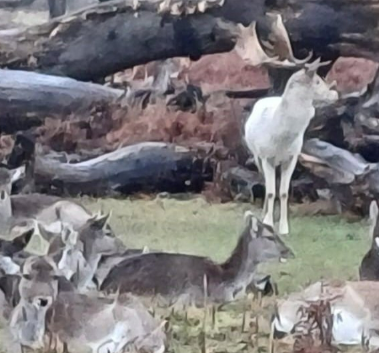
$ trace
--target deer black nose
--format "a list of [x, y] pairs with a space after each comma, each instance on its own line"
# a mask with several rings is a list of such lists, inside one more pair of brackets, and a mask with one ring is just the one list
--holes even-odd
[[48, 300], [46, 299], [40, 299], [39, 302], [40, 302], [40, 306], [42, 307], [46, 307], [48, 303]]

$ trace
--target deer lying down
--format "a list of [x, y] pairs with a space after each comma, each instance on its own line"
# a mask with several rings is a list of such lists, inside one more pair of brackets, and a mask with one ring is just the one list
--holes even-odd
[[[19, 222], [27, 220], [35, 219], [47, 225], [62, 222], [71, 224], [75, 229], [80, 227], [89, 219], [93, 216], [85, 207], [76, 202], [49, 195], [39, 194], [11, 195], [12, 183], [19, 179], [21, 173], [19, 169], [13, 170], [8, 170], [4, 168], [0, 168], [0, 230], [6, 232], [11, 227]], [[108, 225], [109, 236], [114, 234]]]
[[379, 293], [379, 282], [361, 281], [363, 282], [329, 282], [325, 283], [317, 282], [308, 287], [302, 292], [292, 294], [286, 299], [277, 300], [276, 314], [272, 323], [274, 332], [274, 336], [283, 336], [283, 334], [293, 334], [301, 330], [302, 326], [306, 326], [305, 317], [303, 317], [301, 307], [307, 307], [311, 304], [322, 299], [330, 302], [333, 319], [333, 340], [335, 344], [352, 345], [357, 345], [362, 343], [362, 338], [366, 344], [368, 340], [371, 346], [379, 347], [379, 308], [376, 293]]
[[94, 352], [120, 353], [129, 345], [133, 345], [139, 350], [155, 353], [163, 353], [164, 348], [165, 335], [152, 317], [140, 302], [132, 297], [119, 297], [115, 299], [90, 297], [73, 292], [59, 293], [57, 279], [57, 269], [54, 263], [46, 257], [35, 257], [29, 259], [25, 262], [19, 288], [21, 300], [13, 312], [10, 322], [11, 331], [21, 346], [36, 349], [51, 349], [49, 342], [53, 342], [56, 346], [61, 343], [66, 348], [89, 348]]
[[131, 257], [125, 260], [113, 268], [105, 279], [100, 288], [103, 292], [115, 292], [118, 288], [122, 292], [128, 292], [143, 296], [156, 296], [163, 297], [170, 302], [182, 301], [184, 305], [189, 304], [202, 305], [204, 298], [203, 290], [204, 276], [206, 277], [208, 285], [208, 296], [211, 302], [224, 303], [234, 300], [238, 294], [244, 294], [247, 286], [251, 283], [258, 264], [265, 261], [283, 258], [293, 257], [293, 253], [273, 231], [271, 227], [263, 225], [251, 212], [247, 212], [245, 216], [246, 226], [239, 239], [237, 246], [228, 260], [221, 264], [217, 264], [207, 258], [193, 255], [166, 253], [149, 253]]
[[360, 266], [359, 273], [360, 280], [371, 281], [379, 281], [379, 226], [378, 221], [379, 211], [378, 206], [376, 201], [372, 201], [370, 205], [370, 218], [371, 228], [370, 233], [372, 240], [372, 244], [370, 249], [363, 258]]

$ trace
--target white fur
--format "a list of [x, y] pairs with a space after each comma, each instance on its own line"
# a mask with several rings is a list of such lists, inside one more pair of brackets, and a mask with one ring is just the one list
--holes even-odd
[[327, 84], [316, 74], [308, 81], [303, 79], [307, 74], [304, 69], [292, 75], [287, 84], [284, 94], [280, 97], [268, 97], [257, 101], [245, 125], [245, 139], [248, 147], [254, 156], [258, 168], [264, 175], [266, 187], [266, 197], [264, 211], [264, 223], [274, 227], [274, 207], [276, 188], [275, 169], [278, 165], [281, 169], [280, 194], [280, 211], [279, 234], [288, 234], [288, 192], [292, 175], [303, 144], [304, 133], [315, 113], [315, 105], [327, 105], [337, 100], [338, 96], [337, 92], [330, 90]]
[[20, 266], [15, 263], [10, 257], [6, 256], [1, 256], [0, 259], [0, 268], [7, 274], [12, 275], [20, 273]]

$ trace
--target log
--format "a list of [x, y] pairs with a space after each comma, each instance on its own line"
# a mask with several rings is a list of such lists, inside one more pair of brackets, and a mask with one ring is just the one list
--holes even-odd
[[35, 0], [0, 0], [0, 8], [15, 8], [19, 7], [28, 6], [34, 3]]
[[305, 142], [299, 160], [300, 164], [306, 168], [316, 182], [323, 180], [335, 198], [340, 204], [343, 210], [348, 210], [363, 215], [367, 214], [370, 201], [379, 196], [379, 163], [370, 163], [363, 159], [360, 155], [354, 154], [346, 150], [337, 147], [327, 142], [316, 139], [311, 139]]
[[109, 88], [94, 84], [77, 81], [69, 78], [65, 78], [15, 70], [0, 70], [0, 103], [1, 107], [0, 118], [0, 130], [4, 133], [13, 133], [20, 130], [26, 130], [34, 126], [38, 126], [42, 124], [46, 116], [53, 117], [57, 117], [68, 116], [73, 113], [86, 112], [94, 105], [105, 103], [111, 103], [122, 95], [123, 91]]
[[[59, 17], [48, 23], [23, 30], [5, 31], [0, 32], [0, 66], [15, 69], [28, 69], [50, 74], [67, 76], [81, 80], [97, 80], [121, 70], [152, 61], [179, 56], [188, 56], [195, 60], [203, 55], [228, 51], [235, 45], [237, 34], [234, 24], [239, 23], [246, 25], [258, 20], [258, 33], [261, 40], [267, 40], [270, 34], [269, 26], [270, 20], [264, 13], [274, 11], [282, 14], [287, 29], [297, 57], [303, 57], [311, 50], [325, 60], [329, 59], [334, 60], [340, 56], [357, 56], [377, 60], [379, 52], [378, 13], [379, 9], [374, 1], [340, 0], [275, 0], [267, 2], [260, 0], [226, 0], [222, 7], [209, 9], [202, 13], [176, 15], [171, 11], [158, 13], [160, 2], [151, 0], [137, 3], [131, 0], [127, 2], [118, 0], [107, 2], [78, 11], [65, 17]], [[193, 1], [183, 0], [183, 12], [187, 11]]]
[[175, 192], [200, 191], [205, 180], [211, 180], [212, 176], [205, 173], [202, 160], [195, 157], [194, 153], [185, 148], [164, 143], [152, 142], [146, 142], [122, 148], [99, 157], [75, 164], [61, 163], [59, 161], [41, 156], [36, 156], [34, 167], [34, 178], [36, 191], [53, 194], [75, 196], [85, 194], [97, 197], [116, 193], [131, 194], [138, 192]]
[[0, 66], [12, 69], [26, 69], [44, 73], [65, 76], [82, 80], [97, 80], [124, 69], [156, 60], [179, 56], [188, 56], [194, 59], [200, 58], [201, 55], [232, 50], [237, 33], [232, 25], [207, 13], [199, 13], [189, 16], [176, 16], [168, 14], [157, 14], [159, 2], [144, 2], [136, 12], [133, 8], [133, 1], [118, 1], [94, 6], [64, 17], [60, 17], [48, 23], [22, 30], [4, 31], [0, 32]]

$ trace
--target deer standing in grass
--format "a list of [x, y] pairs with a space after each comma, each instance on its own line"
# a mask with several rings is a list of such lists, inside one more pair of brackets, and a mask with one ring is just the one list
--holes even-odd
[[[335, 83], [328, 85], [316, 72], [319, 67], [329, 64], [329, 62], [320, 63], [320, 58], [311, 64], [306, 64], [305, 60], [301, 61], [294, 58], [287, 33], [279, 15], [273, 25], [272, 31], [286, 47], [285, 54], [278, 57], [288, 57], [281, 62], [276, 58], [269, 58], [259, 43], [254, 24], [246, 29], [241, 27], [241, 41], [237, 45], [236, 50], [245, 60], [254, 64], [265, 64], [276, 67], [291, 68], [303, 67], [289, 78], [282, 96], [264, 98], [257, 101], [245, 125], [245, 139], [247, 146], [253, 155], [258, 169], [264, 175], [266, 190], [266, 194], [263, 211], [264, 215], [263, 222], [268, 225], [274, 227], [274, 210], [276, 191], [276, 169], [280, 168], [281, 176], [279, 192], [280, 196], [280, 205], [279, 234], [285, 235], [289, 234], [288, 218], [288, 196], [290, 183], [303, 143], [304, 133], [315, 113], [315, 107], [328, 105], [337, 101], [339, 93], [331, 88]], [[249, 56], [250, 49], [253, 56]]]

